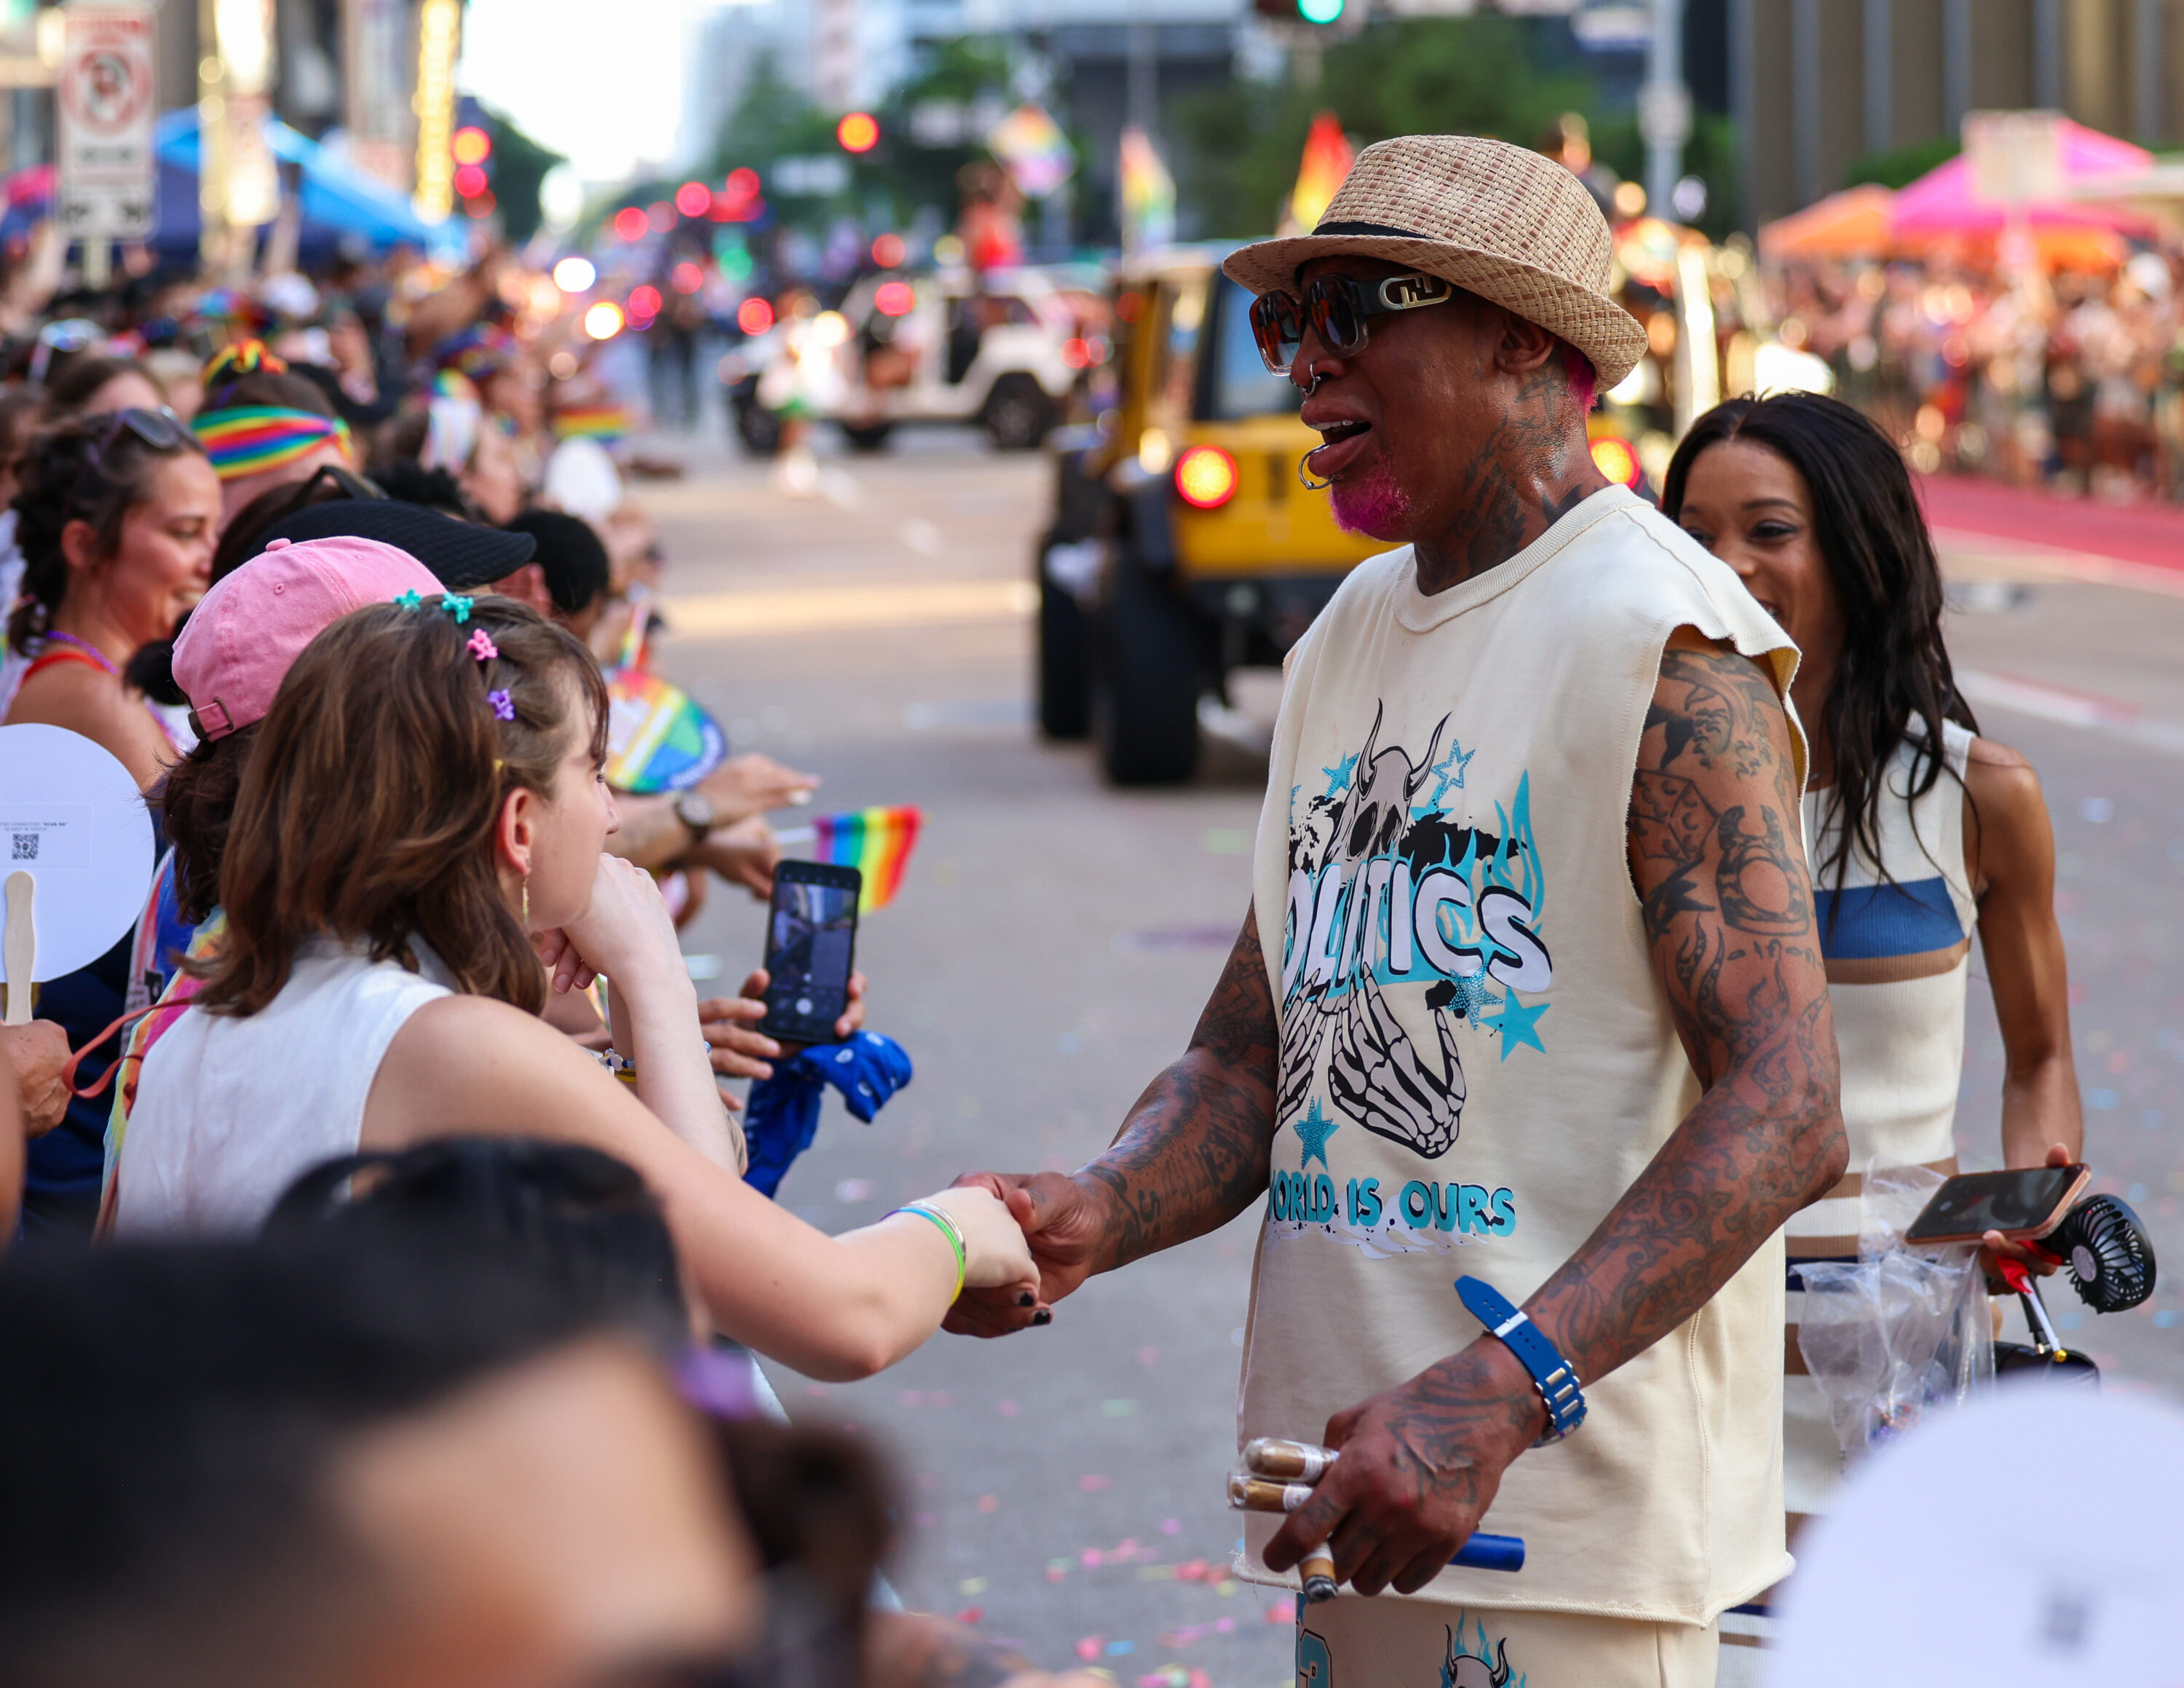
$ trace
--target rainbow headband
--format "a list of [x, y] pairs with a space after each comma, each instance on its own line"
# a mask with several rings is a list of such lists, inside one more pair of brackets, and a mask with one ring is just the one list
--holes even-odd
[[308, 411], [271, 406], [241, 406], [201, 414], [192, 423], [192, 430], [205, 449], [217, 475], [222, 482], [282, 467], [298, 461], [329, 439], [337, 443], [345, 456], [353, 456], [349, 429], [344, 421]]

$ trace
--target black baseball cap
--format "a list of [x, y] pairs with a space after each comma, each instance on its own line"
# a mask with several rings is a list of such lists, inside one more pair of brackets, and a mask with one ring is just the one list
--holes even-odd
[[580, 517], [559, 511], [539, 509], [521, 512], [507, 523], [504, 531], [530, 535], [537, 543], [536, 561], [543, 573], [547, 589], [557, 609], [566, 615], [581, 612], [609, 590], [611, 582], [611, 562], [604, 545], [590, 524]]
[[340, 499], [304, 506], [268, 528], [258, 542], [259, 553], [277, 538], [296, 542], [339, 536], [366, 538], [389, 545], [411, 554], [448, 590], [464, 593], [504, 579], [532, 561], [538, 543], [532, 535], [461, 521], [422, 506], [389, 499]]

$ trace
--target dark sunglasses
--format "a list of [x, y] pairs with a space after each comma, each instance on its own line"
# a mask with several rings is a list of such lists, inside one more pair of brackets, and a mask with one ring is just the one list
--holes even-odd
[[118, 473], [108, 461], [109, 455], [125, 434], [132, 435], [148, 449], [159, 453], [171, 453], [195, 442], [187, 429], [171, 410], [131, 407], [99, 417], [86, 418], [86, 422], [103, 421], [103, 424], [93, 435], [70, 500], [74, 506], [97, 488], [95, 480], [114, 483]]
[[1289, 373], [1308, 325], [1332, 355], [1348, 357], [1368, 344], [1369, 317], [1384, 313], [1415, 310], [1449, 301], [1457, 290], [1445, 279], [1413, 273], [1389, 277], [1373, 283], [1341, 274], [1322, 275], [1305, 286], [1301, 296], [1280, 289], [1258, 297], [1251, 306], [1250, 318], [1256, 342], [1268, 370], [1278, 375]]
[[179, 449], [189, 436], [185, 426], [173, 411], [164, 406], [155, 410], [133, 406], [112, 413], [93, 442], [102, 453], [117, 443], [125, 431], [132, 433], [147, 446], [163, 452]]

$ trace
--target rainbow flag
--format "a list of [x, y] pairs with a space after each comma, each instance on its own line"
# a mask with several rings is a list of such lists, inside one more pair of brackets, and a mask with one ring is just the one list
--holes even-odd
[[621, 791], [640, 794], [682, 790], [700, 781], [727, 757], [726, 735], [710, 715], [677, 686], [648, 671], [617, 668], [606, 676], [609, 696], [609, 743], [605, 776], [610, 785]]
[[566, 405], [556, 411], [552, 419], [552, 429], [558, 440], [584, 437], [608, 444], [618, 442], [628, 433], [630, 422], [628, 408], [616, 405]]
[[863, 876], [859, 908], [861, 914], [887, 905], [897, 893], [922, 822], [922, 811], [915, 807], [876, 808], [815, 818], [811, 829], [816, 860], [859, 868]]
[[1307, 232], [1315, 227], [1351, 169], [1355, 155], [1335, 114], [1323, 110], [1312, 119], [1302, 153], [1300, 171], [1277, 231], [1286, 235]]

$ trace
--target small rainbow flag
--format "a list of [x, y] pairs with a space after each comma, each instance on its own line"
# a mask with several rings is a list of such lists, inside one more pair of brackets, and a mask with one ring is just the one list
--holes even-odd
[[626, 406], [614, 405], [566, 405], [556, 411], [552, 420], [552, 430], [558, 439], [584, 438], [610, 444], [621, 440], [630, 430], [629, 411]]
[[726, 738], [714, 718], [678, 687], [649, 671], [618, 668], [606, 675], [609, 700], [609, 745], [605, 775], [608, 784], [617, 791], [642, 794], [682, 790], [697, 783], [720, 765], [727, 755]]
[[860, 914], [883, 908], [896, 896], [922, 822], [922, 811], [915, 807], [876, 808], [815, 818], [811, 829], [816, 860], [859, 868], [862, 875]]

